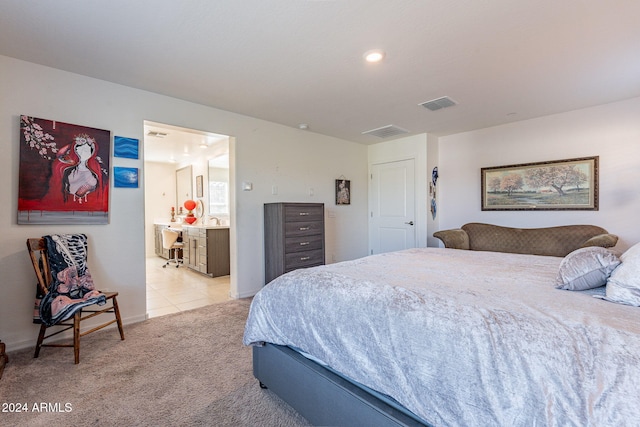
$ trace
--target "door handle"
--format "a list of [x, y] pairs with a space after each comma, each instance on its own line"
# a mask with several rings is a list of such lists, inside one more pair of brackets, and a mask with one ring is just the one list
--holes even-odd
[[410, 222], [405, 222], [405, 224], [413, 226], [414, 224], [414, 222], [412, 221], [408, 221]]

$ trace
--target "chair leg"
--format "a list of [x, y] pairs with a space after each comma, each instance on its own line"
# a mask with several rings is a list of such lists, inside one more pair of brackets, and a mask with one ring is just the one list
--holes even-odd
[[122, 322], [116, 297], [115, 296], [112, 298], [112, 302], [117, 323], [118, 329], [120, 334], [121, 340], [125, 340]]
[[40, 329], [38, 337], [34, 355], [34, 358], [38, 358], [39, 354], [45, 334], [47, 327], [44, 323], [42, 323]]
[[80, 357], [80, 322], [81, 318], [82, 310], [78, 310], [74, 315], [74, 323], [73, 327], [74, 339], [74, 363], [79, 365]]

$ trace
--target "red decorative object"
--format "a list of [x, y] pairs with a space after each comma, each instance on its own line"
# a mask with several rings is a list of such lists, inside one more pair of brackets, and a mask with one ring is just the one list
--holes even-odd
[[196, 223], [197, 219], [193, 213], [193, 210], [196, 206], [196, 202], [192, 200], [187, 200], [184, 202], [184, 206], [188, 211], [188, 212], [184, 219], [184, 221], [190, 224]]

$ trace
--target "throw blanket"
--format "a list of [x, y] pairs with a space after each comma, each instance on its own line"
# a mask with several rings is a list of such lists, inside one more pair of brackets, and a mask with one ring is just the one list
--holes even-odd
[[53, 281], [48, 292], [41, 301], [39, 308], [40, 319], [45, 325], [50, 326], [70, 318], [79, 310], [92, 304], [104, 305], [106, 301], [105, 295], [96, 290], [87, 265], [87, 236], [83, 234], [44, 235], [47, 251], [47, 257], [50, 265]]

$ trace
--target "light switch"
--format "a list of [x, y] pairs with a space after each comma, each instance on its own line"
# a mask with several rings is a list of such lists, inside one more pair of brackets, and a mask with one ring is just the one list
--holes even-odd
[[249, 182], [245, 181], [243, 182], [242, 183], [242, 187], [243, 191], [250, 191], [253, 189], [253, 185], [252, 182]]

